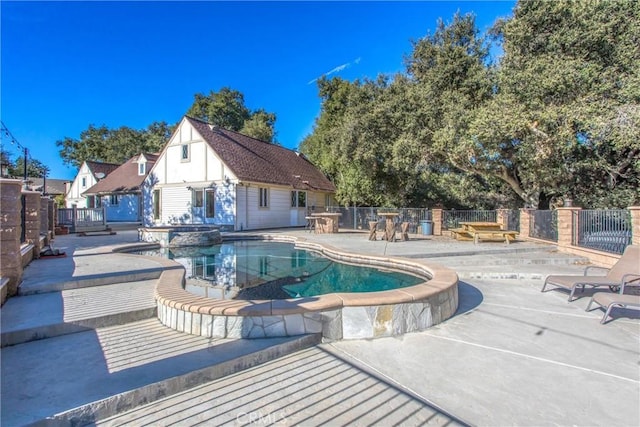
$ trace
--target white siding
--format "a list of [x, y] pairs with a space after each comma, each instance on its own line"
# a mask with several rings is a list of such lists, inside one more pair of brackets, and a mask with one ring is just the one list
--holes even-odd
[[166, 187], [161, 189], [162, 212], [161, 223], [164, 224], [190, 224], [192, 220], [191, 213], [191, 192], [184, 187]]
[[[84, 161], [71, 185], [69, 191], [66, 196], [66, 207], [71, 208], [74, 204], [79, 208], [87, 208], [87, 200], [82, 194], [97, 182]], [[86, 185], [82, 187], [82, 179], [85, 177]]]
[[[155, 164], [147, 179], [149, 183], [149, 195], [156, 189], [161, 189], [161, 219], [155, 222], [155, 225], [199, 223], [200, 219], [194, 221], [192, 213], [192, 196], [191, 189], [215, 188], [215, 214], [212, 223], [237, 230], [246, 230], [306, 225], [305, 217], [314, 205], [317, 211], [324, 206], [324, 193], [307, 192], [307, 208], [291, 208], [291, 188], [283, 186], [277, 187], [252, 183], [237, 184], [237, 178], [226, 166], [192, 126], [184, 118]], [[269, 208], [259, 208], [259, 187], [269, 188]], [[145, 198], [145, 218], [152, 218], [150, 198]], [[183, 144], [189, 144], [189, 161], [183, 161], [181, 157]]]

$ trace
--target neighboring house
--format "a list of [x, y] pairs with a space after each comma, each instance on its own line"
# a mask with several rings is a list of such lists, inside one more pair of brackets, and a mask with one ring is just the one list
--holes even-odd
[[28, 177], [27, 188], [32, 191], [37, 191], [49, 196], [54, 197], [61, 195], [65, 195], [68, 189], [67, 187], [70, 182], [69, 180], [55, 179], [46, 178], [46, 191], [44, 191], [45, 179], [41, 178]]
[[142, 185], [153, 166], [158, 156], [157, 154], [142, 153], [133, 157], [110, 173], [82, 194], [94, 202], [95, 207], [104, 207], [107, 222], [113, 222], [123, 221], [130, 222], [141, 222], [143, 213], [142, 208]]
[[103, 179], [120, 166], [116, 164], [96, 162], [92, 161], [85, 161], [82, 164], [66, 195], [66, 207], [71, 209], [74, 205], [79, 208], [92, 208], [96, 207], [94, 198], [88, 198], [82, 194], [100, 180]]
[[176, 224], [217, 224], [224, 230], [245, 230], [281, 227], [302, 226], [306, 224], [306, 216], [313, 211], [324, 211], [324, 207], [332, 205], [335, 187], [327, 177], [301, 154], [278, 145], [265, 142], [185, 116], [164, 148], [146, 181], [145, 194], [144, 222], [145, 226]]

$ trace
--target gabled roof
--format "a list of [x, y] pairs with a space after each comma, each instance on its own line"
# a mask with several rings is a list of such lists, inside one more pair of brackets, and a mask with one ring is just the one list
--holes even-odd
[[[92, 195], [121, 193], [130, 193], [140, 191], [140, 187], [159, 156], [156, 154], [143, 153], [143, 154], [134, 156], [126, 162], [118, 167], [101, 180], [84, 192], [83, 195]], [[138, 158], [142, 155], [147, 159], [145, 175], [138, 175]]]
[[228, 130], [210, 125], [200, 120], [186, 116], [185, 118], [198, 132], [232, 172], [242, 181], [273, 184], [290, 186], [295, 189], [335, 192], [335, 186], [322, 172], [301, 154], [278, 145], [262, 141]]
[[[120, 165], [119, 164], [105, 163], [93, 161], [84, 161], [87, 165], [93, 176], [97, 179], [101, 179], [107, 176], [112, 172], [117, 169]], [[103, 173], [104, 177], [100, 178], [96, 176], [99, 173]]]
[[[46, 194], [53, 195], [66, 194], [66, 183], [72, 182], [70, 180], [54, 179], [46, 178]], [[41, 192], [44, 184], [44, 178], [39, 178], [31, 177], [27, 179], [29, 180], [28, 186], [30, 190], [35, 191]]]

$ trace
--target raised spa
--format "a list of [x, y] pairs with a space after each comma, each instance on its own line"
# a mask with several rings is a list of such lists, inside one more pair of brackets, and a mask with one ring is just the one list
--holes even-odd
[[[156, 298], [160, 322], [173, 329], [196, 335], [215, 338], [254, 338], [320, 334], [327, 340], [374, 338], [397, 335], [426, 329], [454, 315], [458, 305], [457, 274], [447, 268], [413, 259], [394, 258], [348, 253], [330, 246], [282, 235], [257, 234], [253, 235], [233, 235], [233, 244], [224, 237], [226, 244], [210, 248], [211, 253], [194, 248], [197, 252], [189, 253], [193, 248], [182, 248], [174, 254], [175, 260], [153, 257], [166, 267], [157, 283]], [[343, 273], [330, 272], [327, 279], [320, 280], [322, 269], [328, 270], [342, 264], [351, 264]], [[328, 282], [338, 283], [341, 288], [326, 290]], [[373, 284], [361, 280], [363, 275], [375, 278]], [[242, 299], [237, 297], [244, 292], [248, 293]], [[351, 269], [353, 265], [367, 268]]]

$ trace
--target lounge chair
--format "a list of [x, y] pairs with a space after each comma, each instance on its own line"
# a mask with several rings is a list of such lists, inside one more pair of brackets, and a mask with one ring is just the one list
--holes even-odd
[[[590, 266], [586, 267], [583, 276], [575, 275], [551, 275], [546, 278], [543, 286], [540, 292], [544, 292], [547, 285], [552, 285], [570, 290], [569, 301], [573, 301], [575, 291], [579, 286], [583, 292], [586, 285], [594, 288], [609, 287], [613, 292], [627, 285], [634, 284], [640, 285], [640, 245], [628, 245], [620, 259], [609, 269], [600, 267]], [[605, 276], [594, 276], [588, 274], [591, 269], [601, 269], [607, 271]]]
[[599, 304], [599, 307], [606, 308], [600, 323], [605, 324], [613, 308], [619, 307], [622, 308], [636, 308], [640, 309], [640, 295], [623, 294], [623, 288], [621, 288], [621, 293], [616, 293], [596, 292], [592, 297], [585, 311], [590, 311], [593, 303]]

